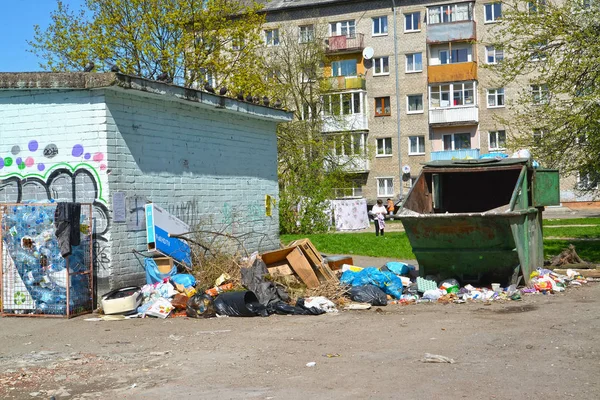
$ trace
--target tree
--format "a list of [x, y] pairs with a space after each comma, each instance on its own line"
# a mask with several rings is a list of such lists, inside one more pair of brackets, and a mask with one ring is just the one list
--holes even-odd
[[530, 2], [503, 3], [502, 21], [494, 32], [495, 42], [493, 46], [504, 51], [504, 59], [491, 67], [499, 76], [498, 87], [518, 82], [520, 89], [518, 95], [512, 106], [511, 120], [502, 120], [510, 128], [512, 147], [531, 149], [532, 155], [545, 166], [558, 168], [565, 174], [579, 172], [583, 174], [600, 171], [600, 45], [600, 24], [598, 20], [599, 2], [594, 0], [534, 0]]
[[45, 31], [36, 25], [33, 41], [29, 42], [32, 52], [43, 60], [40, 66], [47, 71], [81, 70], [88, 61], [94, 61], [97, 71], [109, 70], [114, 64], [124, 73], [154, 79], [161, 73], [167, 73], [169, 78], [179, 84], [190, 87], [207, 80], [216, 86], [228, 85], [237, 89], [262, 89], [264, 84], [258, 73], [254, 73], [258, 55], [257, 49], [262, 45], [261, 35], [264, 15], [258, 12], [262, 6], [255, 3], [246, 6], [241, 2], [226, 0], [87, 0], [81, 10], [74, 12], [62, 0], [57, 0], [57, 9], [52, 13], [50, 26]]
[[[345, 168], [352, 158], [342, 160], [334, 155], [332, 143], [333, 135], [324, 135], [322, 131], [325, 123], [322, 97], [331, 90], [330, 79], [323, 75], [322, 67], [327, 63], [325, 48], [326, 25], [315, 21], [312, 25], [308, 25], [300, 32], [297, 27], [292, 28], [281, 26], [276, 33], [280, 45], [265, 48], [264, 60], [272, 96], [282, 98], [289, 109], [294, 110], [294, 121], [278, 126], [278, 140], [280, 199], [279, 210], [281, 231], [285, 233], [308, 233], [328, 230], [330, 226], [330, 217], [327, 212], [328, 202], [333, 196], [334, 188], [345, 187], [349, 176]], [[344, 146], [344, 141], [350, 140], [350, 136], [339, 133], [334, 136], [339, 146]]]

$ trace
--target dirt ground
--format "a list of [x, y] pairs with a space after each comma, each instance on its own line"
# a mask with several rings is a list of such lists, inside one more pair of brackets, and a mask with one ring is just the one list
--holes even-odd
[[[220, 318], [197, 320], [184, 318], [89, 322], [82, 316], [69, 320], [57, 319], [5, 318], [0, 320], [0, 399], [94, 398], [111, 399], [409, 399], [453, 398], [478, 399], [600, 399], [600, 300], [600, 283], [591, 283], [563, 294], [528, 296], [522, 302], [454, 304], [391, 305], [364, 311], [347, 311], [319, 316], [273, 316], [266, 318]], [[426, 352], [454, 358], [455, 364], [421, 362]], [[306, 367], [308, 362], [317, 362], [315, 367]]]

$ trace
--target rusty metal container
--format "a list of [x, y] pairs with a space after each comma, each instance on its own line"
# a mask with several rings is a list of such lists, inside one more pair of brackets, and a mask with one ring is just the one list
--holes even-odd
[[398, 214], [403, 224], [418, 262], [421, 276], [436, 275], [438, 279], [455, 278], [462, 282], [472, 282], [488, 283], [493, 281], [508, 284], [516, 281], [520, 272], [527, 283], [532, 270], [543, 265], [542, 212], [545, 206], [560, 204], [558, 170], [534, 169], [529, 159], [511, 159], [435, 161], [425, 164], [417, 180], [406, 197]]

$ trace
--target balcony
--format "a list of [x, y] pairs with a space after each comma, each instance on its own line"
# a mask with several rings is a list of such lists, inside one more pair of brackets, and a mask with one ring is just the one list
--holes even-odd
[[351, 114], [347, 115], [335, 116], [327, 115], [323, 117], [323, 133], [341, 132], [350, 131], [356, 131], [358, 130], [363, 131], [368, 130], [368, 119], [366, 115], [362, 114]]
[[435, 65], [428, 66], [428, 82], [431, 83], [454, 82], [469, 81], [477, 80], [477, 62], [464, 62], [462, 63]]
[[444, 23], [429, 25], [427, 27], [427, 44], [450, 42], [455, 41], [463, 41], [476, 40], [476, 25], [475, 21], [457, 21], [459, 22]]
[[364, 48], [364, 35], [361, 33], [355, 33], [354, 36], [341, 35], [335, 36], [330, 36], [327, 41], [328, 43], [327, 50], [326, 48], [327, 53], [338, 53], [336, 54], [348, 53], [361, 52]]
[[[335, 156], [334, 161], [337, 167], [341, 168], [344, 172], [351, 173], [364, 173], [369, 172], [370, 168], [370, 164], [369, 160], [366, 156], [362, 156], [358, 155], [350, 156], [340, 155], [342, 156]], [[332, 168], [328, 168], [329, 170]]]
[[461, 149], [457, 150], [435, 151], [430, 153], [431, 155], [431, 161], [442, 160], [450, 160], [473, 159], [479, 159], [480, 149]]
[[341, 90], [366, 90], [366, 81], [364, 77], [349, 77], [340, 76], [329, 78], [330, 90], [334, 91]]
[[459, 107], [443, 108], [429, 109], [429, 125], [456, 125], [467, 124], [469, 125], [478, 123], [478, 107], [474, 106], [469, 107]]

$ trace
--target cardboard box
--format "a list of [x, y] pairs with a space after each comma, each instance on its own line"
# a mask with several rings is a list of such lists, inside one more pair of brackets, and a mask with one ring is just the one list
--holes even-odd
[[174, 263], [172, 258], [168, 257], [155, 257], [153, 259], [157, 265], [158, 269], [161, 274], [166, 274], [170, 272], [173, 268]]
[[339, 280], [325, 262], [321, 256], [321, 255], [314, 246], [309, 239], [300, 239], [290, 243], [289, 246], [290, 247], [296, 246], [301, 249], [303, 253], [310, 262], [314, 269], [319, 273], [322, 280], [326, 281], [335, 282], [339, 282]]
[[299, 248], [295, 246], [263, 253], [261, 257], [271, 273], [271, 268], [285, 270], [285, 266], [289, 266], [300, 278], [305, 283], [308, 288], [314, 288], [319, 286], [320, 282], [307, 259]]
[[353, 258], [348, 256], [331, 256], [325, 258], [325, 263], [326, 261], [329, 267], [329, 268], [333, 271], [341, 269], [343, 264], [346, 264], [353, 265]]

